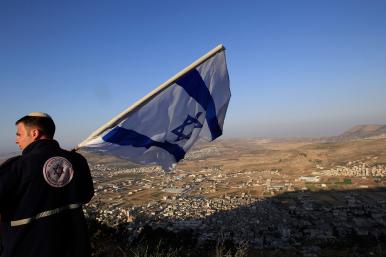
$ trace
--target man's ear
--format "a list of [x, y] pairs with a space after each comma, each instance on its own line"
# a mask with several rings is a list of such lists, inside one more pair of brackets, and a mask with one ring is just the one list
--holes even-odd
[[32, 128], [30, 132], [32, 138], [35, 140], [39, 139], [41, 136], [41, 132], [36, 128]]

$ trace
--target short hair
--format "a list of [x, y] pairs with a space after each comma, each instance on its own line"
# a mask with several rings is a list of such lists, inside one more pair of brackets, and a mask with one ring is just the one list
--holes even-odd
[[47, 117], [31, 116], [27, 115], [16, 121], [15, 125], [22, 123], [27, 127], [34, 127], [38, 129], [42, 134], [51, 139], [53, 139], [56, 127], [55, 126], [54, 122], [51, 117]]

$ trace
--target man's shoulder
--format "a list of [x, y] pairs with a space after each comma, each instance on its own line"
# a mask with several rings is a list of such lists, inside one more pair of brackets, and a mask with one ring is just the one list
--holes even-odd
[[72, 151], [67, 151], [72, 157], [73, 158], [79, 161], [87, 162], [87, 159], [81, 154], [75, 151], [76, 150], [70, 150]]
[[10, 166], [18, 161], [21, 157], [21, 155], [17, 155], [19, 156], [15, 156], [8, 159], [1, 164], [0, 165], [0, 169], [7, 168], [5, 167], [10, 167]]

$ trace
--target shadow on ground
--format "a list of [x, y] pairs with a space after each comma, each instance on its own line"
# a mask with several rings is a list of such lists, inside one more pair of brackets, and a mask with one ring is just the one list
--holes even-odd
[[104, 226], [89, 218], [90, 234], [95, 256], [275, 256], [386, 256], [386, 188], [339, 191], [321, 191], [313, 192], [309, 191], [289, 192], [248, 204], [248, 197], [233, 199], [244, 205], [234, 209], [220, 211], [200, 219], [194, 219], [181, 221], [169, 218], [156, 219], [146, 216], [139, 216], [133, 223], [123, 223], [114, 228]]

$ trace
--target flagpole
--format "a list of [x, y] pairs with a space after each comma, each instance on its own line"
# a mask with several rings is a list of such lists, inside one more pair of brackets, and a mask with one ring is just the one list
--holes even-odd
[[190, 71], [203, 63], [207, 60], [212, 57], [219, 52], [225, 50], [225, 47], [221, 44], [211, 50], [206, 54], [188, 66], [184, 69], [162, 84], [132, 105], [102, 126], [95, 131], [87, 138], [79, 144], [73, 149], [76, 151], [80, 149], [86, 142], [97, 137], [107, 129], [112, 127], [119, 123], [123, 117], [134, 110], [147, 102], [160, 92], [170, 86], [178, 79], [186, 74]]

